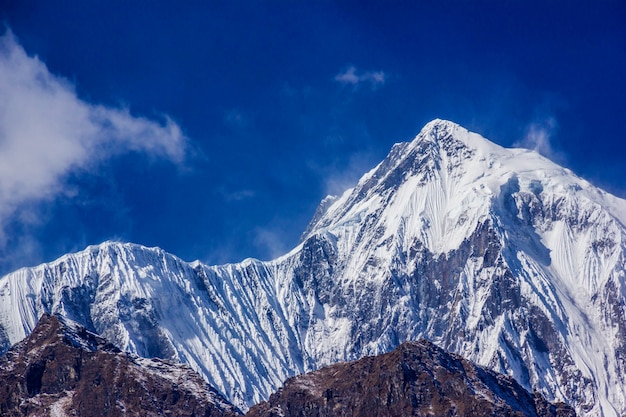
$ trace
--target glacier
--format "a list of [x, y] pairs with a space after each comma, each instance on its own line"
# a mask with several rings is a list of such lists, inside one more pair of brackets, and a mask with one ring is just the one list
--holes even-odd
[[189, 364], [238, 407], [244, 410], [270, 396], [288, 377], [342, 361], [388, 352], [407, 341], [425, 338], [476, 363], [514, 377], [524, 388], [541, 392], [549, 401], [563, 401], [573, 406], [580, 416], [625, 416], [626, 412], [626, 203], [531, 150], [503, 148], [452, 122], [436, 119], [425, 126], [413, 141], [395, 144], [386, 158], [342, 195], [325, 198], [296, 248], [271, 262], [247, 259], [240, 263], [214, 266], [184, 261], [160, 249], [130, 243], [106, 242], [32, 268], [24, 268], [0, 278], [0, 354], [29, 334], [42, 313], [61, 314], [112, 341], [118, 347], [141, 356], [172, 359]]

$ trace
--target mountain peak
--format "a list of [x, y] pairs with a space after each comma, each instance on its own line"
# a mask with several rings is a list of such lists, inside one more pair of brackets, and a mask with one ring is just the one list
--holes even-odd
[[447, 120], [437, 118], [427, 123], [421, 130], [415, 139], [427, 137], [437, 139], [441, 133], [452, 133], [460, 129], [465, 130], [462, 126], [454, 122]]
[[[428, 123], [412, 141], [395, 144], [386, 158], [377, 166], [361, 178], [355, 187], [336, 200], [329, 206], [321, 207], [315, 217], [315, 224], [307, 229], [308, 235], [333, 229], [337, 226], [356, 225], [366, 216], [374, 216], [378, 218], [400, 218], [405, 217], [418, 218], [428, 210], [439, 212], [442, 208], [459, 212], [466, 203], [487, 208], [493, 196], [498, 194], [500, 186], [505, 183], [511, 170], [500, 169], [517, 151], [502, 148], [477, 134], [473, 133], [450, 121], [437, 119]], [[436, 206], [423, 205], [434, 198]], [[433, 216], [448, 215], [444, 212], [438, 213], [432, 212]], [[488, 214], [483, 210], [479, 210], [479, 216]], [[447, 231], [438, 228], [442, 235]]]
[[[385, 159], [373, 169], [362, 177], [355, 186], [330, 204], [325, 203], [316, 214], [314, 224], [307, 228], [307, 236], [328, 230], [340, 225], [358, 224], [358, 220], [377, 211], [383, 217], [425, 217], [429, 224], [433, 223], [433, 217], [438, 217], [440, 222], [448, 223], [452, 218], [467, 217], [467, 212], [474, 212], [475, 218], [493, 215], [489, 209], [496, 206], [497, 198], [504, 193], [527, 192], [536, 193], [542, 190], [560, 195], [578, 195], [586, 200], [597, 201], [614, 217], [626, 224], [626, 206], [625, 202], [597, 189], [586, 181], [577, 177], [570, 171], [554, 163], [534, 151], [518, 148], [505, 148], [450, 121], [435, 119], [427, 124], [411, 142], [403, 142], [395, 144]], [[435, 228], [438, 233], [437, 242], [441, 240], [456, 224]], [[477, 222], [473, 221], [468, 228], [461, 227], [461, 236], [458, 232], [453, 234], [462, 239], [468, 236]], [[438, 248], [430, 246], [431, 250], [440, 251], [458, 247], [459, 240], [454, 238], [453, 246], [445, 244]]]
[[426, 132], [434, 130], [453, 130], [458, 129], [467, 130], [463, 126], [453, 121], [439, 118], [435, 118], [427, 123], [422, 127], [421, 132]]
[[[440, 119], [435, 119], [425, 125], [407, 148], [407, 150], [416, 148], [424, 150], [423, 145], [421, 148], [419, 143], [429, 142], [437, 145], [436, 151], [443, 158], [454, 158], [455, 155], [469, 157], [476, 153], [482, 156], [493, 155], [502, 156], [516, 151], [504, 148], [487, 139], [476, 133], [472, 132], [460, 125], [451, 121]], [[461, 150], [470, 151], [459, 154]]]

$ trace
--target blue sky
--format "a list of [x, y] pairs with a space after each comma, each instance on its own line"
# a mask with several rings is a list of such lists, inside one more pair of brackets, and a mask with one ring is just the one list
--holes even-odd
[[383, 158], [393, 143], [412, 139], [426, 122], [436, 117], [453, 120], [505, 146], [520, 145], [535, 148], [585, 178], [619, 196], [626, 198], [626, 6], [623, 1], [577, 2], [479, 1], [465, 2], [341, 1], [183, 1], [50, 1], [6, 0], [0, 2], [0, 19], [4, 25], [0, 49], [0, 273], [54, 259], [61, 254], [109, 239], [159, 246], [187, 260], [199, 259], [211, 263], [235, 262], [250, 256], [268, 260], [294, 246], [321, 198], [342, 191]]

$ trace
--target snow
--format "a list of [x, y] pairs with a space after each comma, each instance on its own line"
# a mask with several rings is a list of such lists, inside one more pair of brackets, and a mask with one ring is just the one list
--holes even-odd
[[410, 142], [395, 145], [389, 156], [340, 197], [326, 197], [301, 242], [290, 252], [268, 263], [250, 259], [237, 264], [208, 266], [196, 261], [189, 264], [159, 249], [124, 243], [106, 242], [37, 267], [21, 269], [0, 279], [0, 324], [11, 345], [27, 335], [43, 312], [59, 312], [101, 334], [123, 349], [142, 356], [159, 356], [187, 363], [242, 410], [268, 397], [287, 377], [331, 363], [389, 351], [404, 341], [425, 337], [478, 363], [512, 375], [525, 387], [574, 404], [582, 416], [614, 416], [626, 414], [626, 387], [624, 358], [620, 356], [626, 349], [625, 275], [626, 243], [626, 202], [599, 189], [533, 151], [503, 148], [453, 123], [435, 119]]
[[64, 396], [49, 406], [50, 417], [66, 417], [69, 415], [65, 411], [67, 407], [71, 404], [72, 398], [74, 394], [74, 391], [67, 391]]

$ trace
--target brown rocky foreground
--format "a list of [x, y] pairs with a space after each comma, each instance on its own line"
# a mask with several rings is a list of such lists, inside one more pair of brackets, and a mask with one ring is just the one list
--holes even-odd
[[[64, 322], [56, 316], [44, 315], [29, 337], [14, 346], [0, 361], [0, 415], [4, 417], [23, 416], [59, 417], [68, 416], [186, 416], [190, 417], [241, 416], [241, 412], [203, 381], [201, 377], [186, 366], [157, 359], [144, 359], [122, 352], [104, 339], [79, 326]], [[474, 365], [460, 357], [446, 352], [429, 342], [422, 341], [403, 344], [391, 353], [334, 365], [287, 380], [284, 386], [267, 401], [254, 406], [246, 417], [337, 416], [504, 416], [575, 417], [573, 409], [561, 403], [551, 404], [538, 394], [530, 394], [511, 378]]]
[[530, 394], [511, 378], [477, 366], [456, 355], [448, 353], [429, 342], [424, 340], [417, 342], [407, 342], [388, 354], [364, 358], [354, 362], [336, 364], [311, 373], [288, 379], [284, 386], [267, 401], [257, 405], [248, 412], [247, 417], [336, 416], [486, 416], [511, 416], [566, 417], [575, 416], [573, 409], [565, 404], [551, 404], [538, 394]]
[[122, 352], [102, 338], [78, 326], [66, 325], [57, 316], [44, 315], [29, 337], [14, 346], [0, 361], [0, 415], [4, 417], [23, 416], [78, 416], [82, 417], [153, 416], [177, 416], [190, 417], [237, 416], [242, 414], [204, 382], [200, 376], [188, 367], [155, 359], [143, 359]]

